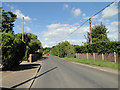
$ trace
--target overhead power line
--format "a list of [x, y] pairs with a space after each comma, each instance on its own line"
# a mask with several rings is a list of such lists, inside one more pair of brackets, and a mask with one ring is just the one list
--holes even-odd
[[92, 18], [103, 11], [104, 10], [111, 5], [117, 1], [118, 0], [116, 0], [112, 2], [101, 10], [99, 11], [90, 18]]
[[116, 0], [112, 2], [101, 10], [96, 13], [88, 19], [85, 21], [80, 25], [72, 32], [65, 37], [64, 40], [66, 39], [72, 34], [79, 29], [87, 22], [95, 16], [102, 12], [104, 10], [111, 5], [117, 1], [118, 0]]
[[79, 26], [72, 32], [66, 37], [68, 37], [69, 36], [79, 29], [88, 21], [89, 21], [89, 19], [94, 17], [95, 16], [100, 13], [108, 7], [117, 1], [118, 0], [116, 0], [112, 2], [101, 10], [96, 13], [84, 22]]

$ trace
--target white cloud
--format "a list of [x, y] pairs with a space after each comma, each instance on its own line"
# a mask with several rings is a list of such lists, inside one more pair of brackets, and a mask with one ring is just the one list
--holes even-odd
[[[83, 19], [88, 19], [91, 18], [85, 15], [83, 15]], [[93, 16], [92, 18], [94, 21], [97, 17], [98, 18], [99, 15], [95, 15], [97, 16]]]
[[47, 41], [50, 39], [46, 38], [43, 40]]
[[44, 48], [46, 47], [50, 47], [51, 46], [45, 45]]
[[118, 34], [118, 41], [120, 41], [120, 31]]
[[[22, 19], [24, 17], [25, 20], [30, 21], [31, 21], [31, 18], [29, 16], [25, 16], [21, 11], [17, 9], [18, 10], [14, 10], [14, 12], [17, 16], [17, 18]], [[6, 4], [6, 6], [10, 8], [12, 11], [14, 8], [15, 7], [9, 4]]]
[[81, 10], [79, 8], [77, 9], [72, 8], [72, 12], [76, 18], [78, 16], [81, 14]]
[[57, 45], [57, 42], [55, 41], [49, 41], [45, 42], [42, 42], [44, 48], [45, 47], [51, 47]]
[[95, 19], [98, 18], [99, 15], [96, 15], [91, 18]]
[[108, 38], [111, 40], [118, 40], [118, 23], [120, 26], [120, 22], [114, 21], [115, 22], [111, 22], [108, 26], [106, 26], [109, 32], [108, 34]]
[[68, 4], [64, 4], [64, 8], [68, 8], [70, 6]]
[[83, 19], [89, 19], [91, 17], [83, 17]]
[[14, 7], [12, 6], [10, 6], [10, 9], [14, 9]]
[[118, 32], [114, 32], [116, 33], [108, 34], [108, 38], [113, 41], [118, 41]]
[[67, 41], [74, 45], [81, 45], [86, 42], [86, 39], [80, 39], [78, 40], [72, 39]]
[[9, 4], [7, 4], [5, 5], [11, 9], [14, 9], [14, 7]]
[[26, 27], [24, 28], [28, 31], [30, 31], [32, 30], [28, 27]]
[[74, 23], [74, 25], [81, 25], [78, 23]]
[[37, 18], [34, 18], [33, 21], [37, 21]]
[[85, 15], [87, 14], [83, 13], [83, 17], [87, 16]]
[[22, 29], [19, 25], [15, 26], [17, 27], [17, 30], [22, 30]]
[[118, 31], [118, 23], [120, 26], [120, 22], [113, 21], [115, 22], [111, 22], [110, 25], [107, 26], [109, 32], [113, 32]]
[[[76, 40], [75, 41], [70, 39], [69, 39], [68, 34], [69, 36], [71, 32], [72, 33], [78, 26], [77, 24], [77, 27], [75, 23], [75, 25], [66, 24], [62, 24], [58, 23], [60, 24], [54, 24], [48, 25], [46, 26], [48, 30], [47, 31], [43, 31], [41, 34], [41, 35], [43, 39], [41, 39], [45, 42], [43, 42], [43, 46], [47, 45], [50, 46], [56, 45], [56, 40], [57, 42], [57, 43], [63, 40], [71, 40], [70, 41], [70, 43], [73, 44], [81, 44], [82, 42], [83, 41]], [[73, 33], [72, 36], [76, 37], [77, 36], [81, 37], [83, 35], [87, 32], [89, 31], [89, 27], [88, 26], [84, 26], [82, 27]], [[82, 40], [84, 41], [86, 40]]]
[[20, 10], [15, 10], [15, 12], [14, 12], [17, 16], [17, 18], [22, 19], [24, 17], [25, 20], [27, 21], [31, 21], [31, 18], [29, 16], [25, 16]]
[[114, 4], [110, 5], [112, 6], [106, 8], [102, 13], [102, 18], [107, 18], [107, 19], [117, 14], [118, 13], [118, 9], [116, 5]]
[[5, 5], [8, 7], [10, 7], [10, 5], [8, 4]]

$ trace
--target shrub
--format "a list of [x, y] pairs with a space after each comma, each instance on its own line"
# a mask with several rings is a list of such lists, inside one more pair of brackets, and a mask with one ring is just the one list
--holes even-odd
[[30, 61], [28, 60], [29, 56], [28, 52], [29, 48], [30, 47], [26, 46], [25, 56], [23, 57], [22, 61]]
[[75, 54], [73, 45], [72, 45], [67, 41], [63, 42], [62, 42], [57, 45], [52, 47], [51, 52], [52, 55], [55, 55], [61, 57], [61, 58], [66, 57], [75, 57]]
[[9, 69], [18, 65], [21, 63], [23, 58], [25, 54], [26, 49], [26, 45], [22, 40], [18, 38], [13, 34], [9, 33], [11, 34], [3, 33], [2, 34], [2, 61], [3, 69]]
[[120, 53], [120, 41], [114, 41], [116, 42], [109, 41], [111, 42], [99, 42], [90, 44], [86, 44], [82, 46], [77, 46], [79, 45], [73, 47], [75, 47], [75, 52], [78, 53], [110, 53], [115, 52]]
[[28, 52], [30, 53], [28, 54], [34, 54], [35, 52], [36, 51], [41, 48], [41, 42], [37, 39], [33, 40], [31, 40], [28, 44], [28, 45], [30, 48]]
[[36, 52], [35, 54], [39, 55], [39, 57], [43, 57], [42, 56], [43, 53], [41, 52]]
[[[27, 46], [26, 47], [25, 57], [23, 59], [24, 61], [28, 61], [29, 54], [35, 54], [35, 53], [39, 48], [41, 52], [43, 52], [42, 48], [43, 50], [41, 42], [39, 41], [37, 35], [30, 33], [28, 33], [24, 32], [24, 40]], [[16, 35], [18, 38], [22, 39], [22, 33], [17, 33]]]

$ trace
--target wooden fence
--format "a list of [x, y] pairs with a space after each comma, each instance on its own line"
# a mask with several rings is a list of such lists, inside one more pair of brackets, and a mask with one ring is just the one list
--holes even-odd
[[76, 58], [79, 59], [85, 59], [98, 60], [104, 60], [112, 62], [116, 62], [114, 63], [119, 62], [120, 62], [120, 54], [119, 54], [115, 52], [113, 53], [107, 53], [103, 54], [102, 52], [102, 54], [94, 53], [76, 53]]

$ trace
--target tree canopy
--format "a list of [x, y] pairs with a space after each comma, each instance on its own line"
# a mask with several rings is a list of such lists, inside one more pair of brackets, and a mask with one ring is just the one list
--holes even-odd
[[[37, 35], [30, 33], [28, 33], [24, 32], [24, 43], [25, 41], [28, 47], [29, 45], [30, 50], [29, 48], [29, 54], [31, 54], [35, 53], [35, 51], [39, 50], [37, 49], [42, 49], [42, 45], [40, 41], [38, 39]], [[22, 39], [22, 33], [19, 33], [15, 35], [21, 39]]]
[[17, 15], [10, 11], [6, 12], [3, 10], [2, 11], [2, 26], [0, 27], [1, 31], [7, 33], [12, 32], [13, 34], [13, 29], [15, 20], [17, 16]]
[[53, 47], [52, 46], [51, 53], [51, 54], [61, 57], [66, 57], [66, 56], [70, 57], [74, 56], [74, 47], [67, 41], [63, 42], [62, 42], [57, 45]]
[[[107, 36], [107, 32], [108, 34], [107, 29], [108, 28], [104, 27], [106, 26], [101, 23], [100, 25], [94, 25], [92, 28], [92, 34], [91, 32], [92, 37], [92, 41], [93, 43], [96, 42], [109, 41], [110, 41], [108, 37]], [[90, 34], [91, 33], [87, 32], [87, 38], [86, 36], [87, 42], [88, 43], [90, 43]]]

